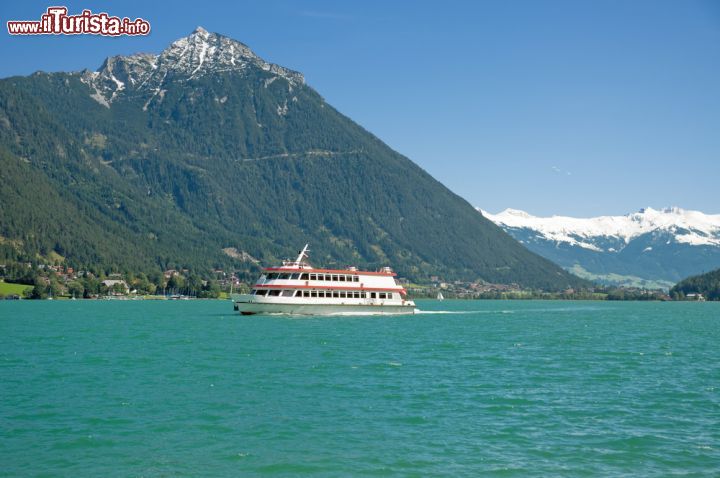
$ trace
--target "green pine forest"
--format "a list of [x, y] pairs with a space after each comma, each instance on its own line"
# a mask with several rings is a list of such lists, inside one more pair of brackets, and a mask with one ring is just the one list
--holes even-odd
[[676, 299], [682, 299], [686, 298], [691, 294], [701, 294], [706, 300], [720, 300], [720, 268], [700, 275], [689, 277], [681, 281], [670, 290], [670, 295]]

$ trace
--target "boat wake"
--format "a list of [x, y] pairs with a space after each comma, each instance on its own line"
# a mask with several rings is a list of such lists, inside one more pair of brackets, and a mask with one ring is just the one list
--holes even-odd
[[511, 314], [515, 312], [511, 310], [466, 310], [458, 311], [436, 310], [423, 310], [415, 309], [415, 315], [434, 315], [438, 314], [456, 315], [479, 314], [496, 314], [500, 313], [505, 314]]

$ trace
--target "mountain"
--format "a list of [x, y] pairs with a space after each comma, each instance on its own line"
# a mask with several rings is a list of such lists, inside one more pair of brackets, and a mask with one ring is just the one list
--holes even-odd
[[311, 244], [313, 262], [329, 266], [395, 267], [402, 276], [420, 281], [437, 274], [447, 280], [483, 280], [495, 283], [517, 283], [528, 288], [557, 289], [582, 286], [586, 283], [526, 249], [416, 165], [330, 106], [297, 72], [262, 60], [241, 42], [199, 28], [160, 53], [109, 57], [96, 72], [42, 73], [0, 80], [0, 257], [7, 261], [63, 261], [76, 267], [134, 271], [175, 267], [206, 271], [214, 267], [243, 267], [250, 278], [257, 263], [273, 264], [280, 258], [292, 256], [306, 242]]
[[686, 297], [692, 294], [700, 294], [709, 300], [720, 300], [720, 268], [713, 271], [684, 279], [674, 286], [670, 291], [672, 296], [678, 298]]
[[483, 215], [497, 224], [532, 251], [557, 263], [567, 270], [587, 278], [611, 284], [668, 288], [682, 278], [720, 267], [720, 215], [708, 215], [701, 212], [672, 208], [659, 210], [645, 208], [636, 213], [620, 216], [606, 216], [590, 218], [576, 218], [559, 216], [545, 217], [536, 217], [522, 211], [509, 209], [495, 215], [482, 211]]

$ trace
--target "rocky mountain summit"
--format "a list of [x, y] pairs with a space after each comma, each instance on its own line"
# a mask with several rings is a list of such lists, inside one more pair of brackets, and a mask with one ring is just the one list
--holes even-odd
[[128, 56], [113, 56], [108, 58], [96, 72], [84, 71], [81, 80], [94, 89], [93, 99], [107, 107], [121, 94], [149, 95], [145, 108], [154, 100], [162, 101], [168, 83], [186, 81], [210, 74], [227, 71], [240, 72], [253, 69], [257, 69], [272, 73], [274, 77], [286, 79], [290, 88], [304, 84], [304, 78], [301, 73], [267, 62], [258, 56], [245, 44], [216, 33], [211, 33], [200, 26], [188, 36], [177, 40], [159, 54], [140, 53]]

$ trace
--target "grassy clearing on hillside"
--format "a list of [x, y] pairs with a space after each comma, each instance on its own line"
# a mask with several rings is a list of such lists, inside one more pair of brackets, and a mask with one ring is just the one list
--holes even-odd
[[19, 284], [7, 283], [3, 281], [0, 281], [0, 295], [6, 296], [16, 294], [22, 297], [24, 289], [32, 289], [33, 286], [31, 286], [24, 284]]

